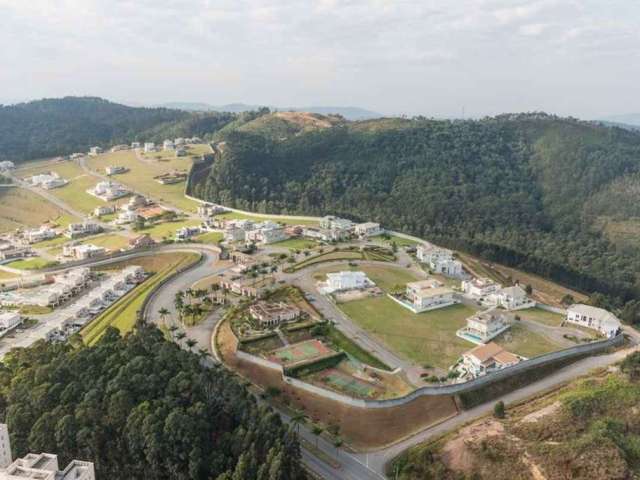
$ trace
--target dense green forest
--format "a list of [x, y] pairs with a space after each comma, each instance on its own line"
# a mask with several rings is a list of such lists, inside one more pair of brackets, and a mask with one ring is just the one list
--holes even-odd
[[95, 347], [73, 347], [68, 344], [48, 344], [40, 341], [28, 348], [14, 350], [0, 365], [0, 410], [9, 427], [14, 455], [45, 451], [59, 454], [62, 465], [74, 458], [95, 462], [97, 478], [129, 479], [276, 480], [306, 479], [300, 463], [300, 450], [295, 433], [283, 425], [278, 414], [257, 402], [238, 381], [223, 369], [208, 369], [202, 366], [200, 356], [180, 349], [176, 344], [165, 340], [161, 332], [152, 326], [138, 325], [138, 332], [121, 339], [117, 330], [111, 329]]
[[306, 129], [284, 137], [282, 128], [271, 128], [282, 120], [269, 121], [269, 114], [251, 122], [255, 127], [226, 128], [218, 134], [227, 144], [207, 176], [192, 182], [194, 193], [205, 199], [248, 210], [316, 215], [335, 214], [358, 220], [375, 220], [387, 227], [409, 233], [492, 260], [540, 274], [587, 292], [602, 292], [599, 302], [619, 305], [639, 295], [640, 254], [636, 247], [624, 248], [611, 242], [598, 226], [603, 219], [628, 218], [640, 213], [640, 134], [622, 129], [542, 114], [506, 115], [474, 121], [440, 121], [425, 119], [383, 119], [358, 122], [340, 122], [324, 128]]
[[161, 141], [165, 138], [197, 135], [203, 137], [209, 135], [236, 118], [234, 114], [212, 112], [204, 114], [192, 113], [163, 108], [134, 108], [91, 97], [68, 97], [59, 99], [48, 99], [8, 106], [0, 106], [0, 160], [18, 161], [87, 151], [92, 146], [97, 145], [105, 147], [120, 143], [128, 143], [134, 140]]

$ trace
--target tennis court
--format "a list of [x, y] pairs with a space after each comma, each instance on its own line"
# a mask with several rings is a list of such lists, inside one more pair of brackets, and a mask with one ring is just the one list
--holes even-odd
[[310, 360], [325, 356], [335, 352], [321, 342], [315, 339], [314, 339], [283, 347], [272, 352], [269, 357], [273, 361], [277, 362], [283, 365], [287, 365]]
[[379, 391], [376, 387], [366, 382], [353, 377], [345, 373], [335, 369], [326, 369], [322, 374], [320, 380], [336, 390], [341, 391], [357, 398], [373, 398], [377, 396]]

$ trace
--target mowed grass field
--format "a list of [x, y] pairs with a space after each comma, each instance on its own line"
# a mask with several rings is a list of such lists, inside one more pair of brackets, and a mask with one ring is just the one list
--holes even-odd
[[389, 238], [385, 238], [384, 236], [380, 235], [378, 236], [372, 237], [368, 240], [378, 243], [382, 244], [387, 245], [394, 243], [399, 247], [410, 246], [416, 246], [419, 242], [412, 240], [400, 237], [393, 235], [389, 235]]
[[[111, 326], [116, 328], [123, 334], [129, 332], [134, 328], [138, 312], [142, 307], [144, 301], [157, 285], [178, 269], [196, 262], [200, 256], [190, 253], [172, 253], [154, 255], [155, 274], [150, 277], [111, 306], [95, 319], [84, 327], [80, 332], [85, 344], [93, 345], [100, 339], [107, 327]], [[136, 262], [143, 259], [134, 259], [137, 261], [130, 263], [142, 266], [143, 262]], [[127, 264], [122, 263], [120, 268]]]
[[15, 260], [6, 264], [6, 266], [17, 269], [22, 270], [35, 270], [48, 267], [53, 266], [57, 264], [57, 262], [48, 260], [40, 257], [33, 257], [31, 258]]
[[79, 243], [86, 244], [91, 244], [109, 249], [110, 250], [119, 250], [128, 247], [128, 237], [123, 235], [113, 234], [101, 234], [96, 236], [90, 237], [84, 239]]
[[342, 271], [362, 271], [367, 274], [368, 278], [374, 282], [377, 286], [386, 292], [391, 292], [396, 286], [401, 285], [418, 280], [421, 278], [412, 271], [406, 268], [398, 266], [359, 265], [351, 266], [347, 263], [336, 265], [318, 270], [314, 275], [315, 280], [324, 280], [327, 273]]
[[454, 363], [463, 352], [473, 348], [472, 344], [456, 336], [456, 331], [467, 323], [465, 319], [476, 312], [473, 308], [460, 304], [420, 314], [415, 314], [399, 305], [386, 296], [381, 296], [340, 304], [339, 308], [359, 325], [386, 344], [393, 351], [420, 365], [428, 364], [445, 370]]
[[291, 250], [300, 250], [311, 249], [320, 245], [315, 241], [302, 238], [291, 238], [286, 240], [272, 244], [272, 246], [281, 247], [287, 248]]
[[195, 240], [207, 244], [218, 244], [224, 237], [223, 232], [208, 232], [199, 235], [195, 237]]
[[64, 212], [57, 207], [38, 195], [22, 188], [13, 187], [0, 189], [0, 233], [8, 232], [20, 227], [36, 227], [48, 221], [53, 221], [58, 222], [65, 218]]
[[291, 217], [269, 216], [271, 215], [261, 216], [252, 215], [235, 212], [228, 212], [216, 215], [216, 218], [233, 220], [238, 219], [244, 219], [253, 220], [257, 222], [269, 220], [289, 225], [303, 225], [316, 226], [320, 222], [313, 220], [301, 220]]
[[528, 309], [517, 311], [516, 314], [517, 315], [524, 319], [530, 320], [550, 326], [557, 327], [565, 320], [565, 316], [534, 307]]
[[86, 214], [90, 213], [98, 206], [107, 204], [99, 199], [87, 193], [86, 190], [94, 187], [97, 183], [102, 180], [86, 173], [79, 165], [72, 161], [64, 161], [60, 162], [42, 162], [26, 168], [22, 168], [17, 171], [16, 175], [23, 179], [33, 175], [53, 171], [69, 182], [67, 185], [46, 191], [61, 200], [75, 210]]
[[566, 347], [528, 329], [522, 323], [514, 322], [511, 329], [492, 340], [509, 351], [525, 357], [530, 358], [543, 354], [562, 349]]
[[140, 234], [146, 233], [150, 235], [154, 240], [159, 241], [165, 238], [173, 238], [176, 230], [186, 226], [198, 226], [202, 222], [195, 220], [180, 220], [178, 221], [159, 223], [152, 226], [140, 230], [135, 233]]
[[153, 177], [174, 171], [188, 171], [192, 165], [192, 161], [190, 157], [175, 158], [174, 152], [155, 152], [144, 157], [144, 161], [137, 159], [135, 151], [124, 151], [120, 152], [109, 153], [87, 159], [87, 165], [93, 170], [104, 176], [106, 166], [124, 166], [130, 170], [125, 173], [112, 176], [113, 180], [164, 203], [169, 204], [185, 211], [195, 212], [199, 203], [188, 199], [184, 196], [185, 182], [169, 185], [163, 185], [157, 182]]

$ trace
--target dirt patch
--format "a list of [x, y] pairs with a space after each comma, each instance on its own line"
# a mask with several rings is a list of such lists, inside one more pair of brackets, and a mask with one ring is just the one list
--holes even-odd
[[522, 459], [523, 463], [528, 467], [532, 477], [533, 477], [533, 480], [547, 480], [547, 478], [542, 472], [536, 463], [531, 459], [529, 455], [525, 453]]
[[541, 419], [556, 412], [561, 406], [561, 402], [557, 401], [543, 408], [533, 412], [525, 416], [518, 422], [524, 424], [529, 423], [537, 423]]
[[443, 463], [451, 470], [468, 474], [472, 473], [474, 469], [475, 454], [471, 447], [478, 444], [487, 438], [500, 436], [504, 435], [504, 426], [498, 421], [492, 419], [488, 419], [463, 428], [456, 437], [446, 443], [443, 448], [441, 454]]
[[352, 301], [359, 300], [371, 297], [379, 296], [383, 294], [382, 290], [377, 287], [373, 287], [360, 290], [351, 290], [340, 292], [336, 292], [334, 296], [337, 303], [344, 303]]
[[320, 129], [331, 128], [335, 122], [332, 122], [331, 118], [318, 115], [306, 112], [276, 112], [274, 116], [295, 124], [305, 128], [316, 128]]

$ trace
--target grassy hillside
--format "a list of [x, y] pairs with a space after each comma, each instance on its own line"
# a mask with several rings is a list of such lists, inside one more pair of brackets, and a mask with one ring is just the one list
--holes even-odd
[[[195, 193], [207, 199], [252, 211], [323, 215], [329, 213], [379, 221], [388, 227], [412, 233], [489, 259], [528, 270], [589, 292], [603, 292], [619, 304], [637, 296], [640, 255], [637, 248], [619, 249], [602, 231], [602, 216], [614, 216], [619, 212], [607, 192], [618, 191], [631, 204], [640, 170], [640, 133], [541, 114], [506, 115], [475, 121], [436, 121], [423, 118], [370, 120], [359, 122], [343, 122], [297, 130], [294, 121], [276, 129], [284, 120], [268, 113], [237, 128], [230, 126], [219, 133], [226, 143], [223, 155], [216, 161], [207, 178], [196, 179]], [[635, 214], [635, 206], [620, 207], [620, 215]], [[287, 128], [296, 132], [286, 135]], [[284, 138], [274, 138], [284, 132]]]
[[207, 133], [212, 133], [233, 119], [233, 115], [216, 113], [198, 114], [163, 108], [134, 108], [110, 102], [99, 98], [83, 97], [68, 97], [60, 99], [47, 99], [8, 106], [0, 106], [0, 160], [6, 159], [15, 161], [67, 154], [78, 151], [86, 151], [92, 145], [108, 146], [118, 143], [127, 143], [136, 139], [159, 141], [167, 137], [194, 135], [203, 136]]

